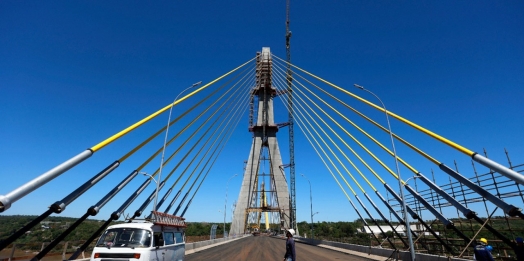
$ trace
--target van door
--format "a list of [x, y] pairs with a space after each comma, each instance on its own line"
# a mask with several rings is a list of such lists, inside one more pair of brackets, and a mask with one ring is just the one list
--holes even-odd
[[185, 243], [184, 234], [182, 231], [178, 231], [176, 232], [175, 233], [175, 239], [174, 256], [174, 260], [177, 261], [183, 261], [185, 256]]
[[173, 232], [169, 231], [170, 232], [164, 231], [163, 236], [164, 236], [165, 252], [165, 259], [166, 261], [170, 261], [174, 260], [175, 256], [175, 237]]
[[165, 258], [165, 252], [166, 250], [164, 245], [164, 241], [163, 237], [162, 232], [159, 232], [155, 231], [153, 235], [153, 249], [150, 256], [150, 261], [163, 261], [170, 260]]

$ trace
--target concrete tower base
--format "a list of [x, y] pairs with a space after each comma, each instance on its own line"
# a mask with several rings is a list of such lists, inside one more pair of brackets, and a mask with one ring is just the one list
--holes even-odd
[[[257, 84], [253, 91], [253, 96], [258, 98], [257, 122], [251, 126], [249, 130], [253, 132], [253, 140], [245, 170], [241, 187], [233, 217], [230, 233], [230, 235], [236, 235], [248, 232], [252, 223], [258, 221], [249, 216], [257, 216], [264, 212], [278, 212], [280, 217], [279, 223], [284, 227], [290, 228], [290, 203], [288, 186], [282, 165], [282, 160], [276, 136], [278, 128], [274, 121], [273, 106], [273, 99], [277, 93], [271, 84], [271, 66], [272, 68], [271, 56], [269, 48], [263, 48], [261, 53], [257, 53]], [[269, 194], [268, 197], [269, 201], [267, 205], [262, 202], [260, 194], [262, 190]], [[263, 181], [269, 178], [269, 182], [266, 182], [266, 188], [260, 189], [260, 185]], [[262, 169], [266, 171], [269, 169], [269, 173], [261, 173]]]

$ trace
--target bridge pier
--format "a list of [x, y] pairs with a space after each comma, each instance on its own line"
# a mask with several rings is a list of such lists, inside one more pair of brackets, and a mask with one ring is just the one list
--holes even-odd
[[[270, 48], [263, 48], [261, 53], [257, 53], [256, 85], [252, 92], [252, 101], [256, 97], [258, 100], [256, 123], [252, 124], [249, 129], [253, 134], [253, 141], [243, 177], [241, 188], [234, 213], [230, 234], [242, 234], [246, 233], [250, 219], [255, 222], [260, 222], [259, 216], [264, 212], [279, 212], [281, 226], [288, 228], [291, 227], [290, 220], [290, 203], [288, 186], [283, 168], [282, 160], [276, 136], [279, 127], [274, 122], [273, 99], [276, 95], [276, 90], [272, 85], [271, 71], [272, 65]], [[262, 201], [264, 191], [269, 193], [269, 202], [266, 204]], [[270, 181], [261, 188], [261, 184], [268, 175]], [[269, 169], [269, 173], [261, 173], [261, 171]], [[269, 164], [268, 168], [264, 168], [264, 164]], [[249, 122], [252, 123], [252, 114]]]

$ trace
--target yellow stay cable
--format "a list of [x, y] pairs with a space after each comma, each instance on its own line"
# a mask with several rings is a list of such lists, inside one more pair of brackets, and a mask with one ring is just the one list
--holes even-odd
[[[196, 117], [190, 122], [181, 130], [170, 139], [166, 144], [167, 147], [176, 139], [181, 135], [195, 123], [207, 112], [221, 99], [236, 86], [233, 86], [229, 89], [217, 99]], [[143, 163], [139, 166], [138, 170], [143, 168], [161, 152], [163, 148], [161, 146], [158, 150]], [[176, 151], [172, 154], [164, 161], [163, 166], [167, 165], [171, 160], [179, 151], [185, 144], [178, 147]], [[212, 95], [216, 94], [220, 90], [221, 90], [237, 77], [237, 76], [223, 84], [223, 86], [212, 92], [206, 99]], [[156, 176], [160, 169], [159, 167], [152, 175], [152, 178]], [[204, 101], [200, 101], [197, 105], [202, 103]], [[172, 174], [172, 171], [168, 176], [169, 178]], [[250, 74], [246, 74], [243, 78], [248, 75]], [[177, 119], [183, 116], [183, 115], [177, 118]], [[246, 71], [244, 70], [242, 73]]]
[[[352, 206], [364, 223], [365, 224], [367, 225], [366, 221], [365, 221], [347, 193], [344, 188], [339, 181], [336, 176], [331, 169], [317, 149], [314, 145], [311, 140], [308, 136], [307, 133], [312, 137], [319, 148], [323, 151], [324, 155], [327, 155], [318, 142], [307, 128], [306, 127], [307, 134], [304, 130], [305, 125], [303, 129], [302, 124], [302, 120], [298, 116], [297, 114], [297, 119], [299, 124], [297, 124], [302, 131], [305, 135], [306, 138], [312, 146], [315, 151], [322, 161], [342, 191]], [[337, 170], [339, 174], [348, 186], [355, 196], [357, 195], [354, 191], [337, 169]], [[287, 107], [287, 103], [283, 102], [286, 107]], [[332, 164], [335, 168], [336, 168], [334, 164]], [[333, 162], [330, 159], [331, 163]]]
[[[231, 124], [227, 132], [229, 135], [226, 140], [223, 144], [218, 153], [213, 160], [211, 167], [209, 168], [204, 176], [201, 180], [197, 188], [186, 206], [186, 209], [188, 208], [196, 194], [199, 190], [204, 181], [209, 173], [216, 160], [220, 155], [221, 154], [224, 147], [226, 145], [230, 138], [233, 133], [232, 129], [235, 129], [240, 121], [241, 117], [239, 117], [243, 114], [239, 114], [238, 119], [235, 123]], [[232, 116], [231, 118], [230, 116], [227, 124], [229, 125], [229, 123], [233, 118], [238, 116]], [[235, 115], [239, 111], [238, 108], [242, 108], [243, 107], [238, 107], [236, 112], [235, 110]], [[248, 103], [246, 103], [243, 108], [247, 108]], [[181, 215], [182, 216], [184, 215], [185, 211], [185, 210], [184, 210]], [[221, 144], [222, 142], [223, 138], [220, 142]], [[217, 147], [221, 145], [219, 143], [219, 145]]]
[[[321, 101], [349, 123], [357, 129], [375, 143], [384, 150], [393, 156], [393, 153], [381, 143], [374, 138], [361, 128], [350, 120], [345, 116], [326, 102], [307, 88], [303, 87], [314, 96]], [[382, 166], [392, 175], [398, 180], [398, 175], [394, 172], [381, 161], [368, 149], [341, 126], [337, 122], [337, 125], [361, 147], [371, 156]], [[398, 160], [409, 169], [416, 174], [419, 172], [401, 158], [397, 156]], [[305, 80], [309, 83], [318, 88], [320, 88], [298, 74], [294, 73], [301, 78]], [[330, 117], [326, 112], [325, 114]], [[405, 181], [400, 181], [403, 183]]]
[[[328, 155], [323, 148], [318, 142], [316, 138], [312, 135], [308, 128], [306, 128], [306, 129], [313, 139], [317, 145], [324, 154], [333, 167], [345, 183], [355, 196], [357, 195], [350, 184], [347, 181], [344, 176]], [[303, 117], [309, 126], [313, 126], [311, 124], [302, 113], [300, 110], [295, 110], [302, 116], [296, 115], [298, 120], [302, 123], [302, 122], [301, 116], [302, 118]], [[312, 128], [320, 139], [322, 140], [325, 145], [326, 143], [323, 139], [314, 128]], [[327, 146], [328, 148], [335, 157], [340, 162], [338, 158], [334, 153], [329, 146]], [[343, 164], [341, 164], [348, 173], [350, 172], [347, 170]], [[363, 189], [359, 186], [361, 190]]]
[[[169, 123], [169, 126], [171, 126], [179, 120], [195, 109], [196, 107], [200, 106], [203, 102], [207, 100], [214, 95], [219, 91], [223, 89], [227, 84], [223, 84], [223, 85], [212, 92], [197, 103], [187, 110], [182, 114], [173, 120]], [[167, 126], [164, 126], [158, 131], [143, 142], [127, 153], [118, 160], [119, 162], [123, 162], [124, 161], [133, 154], [148, 143], [149, 142], [160, 134], [165, 130]], [[159, 149], [156, 154], [153, 155], [153, 157], [157, 155], [157, 154], [161, 152], [161, 149]], [[244, 71], [239, 74], [243, 74], [246, 70], [244, 70]], [[171, 143], [171, 139], [170, 141], [166, 145]], [[139, 168], [138, 170], [139, 170], [143, 168]]]
[[[351, 201], [350, 197], [349, 196], [337, 178], [334, 174], [329, 166], [321, 155], [308, 137], [309, 136], [305, 135], [308, 140], [317, 153], [317, 154], [321, 159], [326, 167], [341, 189], [346, 196], [349, 201]], [[337, 171], [346, 184], [354, 195], [356, 195], [355, 191], [352, 188], [345, 179], [338, 169], [328, 157], [328, 159], [331, 163], [331, 164]], [[328, 155], [327, 154], [322, 148], [318, 142], [307, 128], [306, 129], [306, 130], [317, 145], [322, 151], [324, 155]], [[299, 128], [305, 133], [303, 128], [302, 128], [301, 124], [298, 124]], [[302, 123], [302, 121], [298, 115], [297, 116], [297, 120], [301, 123]]]
[[[331, 131], [348, 149], [363, 162], [383, 184], [385, 183], [367, 164], [367, 163], [362, 160], [358, 155], [328, 124], [298, 95], [297, 96], [315, 115], [318, 119], [324, 123], [324, 125], [328, 127]], [[315, 120], [315, 123], [329, 139], [333, 144], [342, 154], [346, 159], [373, 190], [373, 191], [377, 191], [375, 187], [372, 184], [367, 178], [353, 162], [331, 138]], [[331, 116], [327, 115], [325, 111], [323, 110], [313, 101], [298, 88], [294, 89], [297, 90], [312, 103], [332, 120]], [[295, 79], [295, 87], [297, 83], [301, 86], [305, 88], [303, 84]], [[355, 181], [360, 188], [361, 186]], [[348, 174], [352, 176], [351, 172]], [[352, 177], [354, 181], [356, 179]], [[336, 121], [334, 122], [339, 124]]]
[[[176, 151], [168, 158], [168, 161], [172, 159], [188, 142], [191, 138], [195, 136], [198, 131], [218, 112], [218, 109], [222, 108], [232, 96], [231, 94], [222, 105], [212, 113], [213, 114], [207, 118], [192, 134], [182, 145], [178, 147]], [[237, 87], [238, 82], [226, 91], [210, 105], [208, 106], [206, 110], [201, 113], [197, 118], [193, 120], [190, 124], [191, 126], [199, 118], [205, 113], [210, 110], [213, 106], [217, 104], [219, 100], [223, 99], [231, 90], [236, 89], [233, 93], [233, 95], [239, 91]], [[170, 177], [179, 166], [185, 159], [188, 155], [186, 154], [179, 162], [176, 167], [171, 170], [167, 177]], [[252, 74], [254, 67], [250, 72], [242, 77], [239, 81], [244, 80], [247, 76]], [[224, 84], [228, 85], [233, 79]], [[201, 137], [197, 143], [202, 139]], [[190, 151], [194, 150], [192, 147]], [[209, 130], [205, 132], [207, 133], [209, 131]], [[175, 184], [179, 181], [177, 180]]]
[[[388, 149], [366, 132], [357, 125], [350, 120], [344, 115], [338, 111], [330, 105], [308, 89], [306, 88], [310, 93], [320, 100], [326, 105], [334, 111], [340, 116], [366, 136], [373, 141], [384, 150], [389, 151], [389, 149]], [[394, 172], [385, 164], [377, 157], [365, 146], [357, 139], [344, 128], [339, 124], [337, 123], [338, 126], [354, 141], [372, 157], [385, 169], [392, 175], [396, 178], [398, 179], [398, 175]], [[304, 78], [298, 74], [294, 74], [297, 75], [301, 78], [307, 81], [308, 80]], [[308, 83], [312, 84], [312, 83], [308, 81]]]
[[[335, 120], [325, 112], [322, 110], [324, 113], [326, 115], [342, 130], [354, 141], [372, 157], [385, 169], [393, 176], [398, 179], [396, 173], [394, 172], [377, 157], [365, 146], [357, 139], [351, 134]], [[372, 136], [368, 134], [357, 125], [355, 124], [341, 113], [339, 112], [320, 98], [315, 94], [308, 89], [304, 88], [307, 90], [318, 99], [322, 101], [326, 105], [336, 112], [340, 116], [342, 117], [360, 131], [380, 146], [384, 149], [389, 150], [379, 143], [381, 142], [376, 141]], [[362, 163], [367, 166], [370, 171], [384, 184], [386, 184], [379, 175], [370, 167], [359, 157]], [[298, 74], [294, 74], [297, 75], [306, 81], [308, 80]], [[354, 153], [357, 157], [358, 157], [358, 153]], [[311, 84], [313, 83], [307, 81]]]
[[[218, 121], [222, 117], [218, 117], [205, 132], [183, 158], [179, 162], [173, 169], [169, 174], [166, 179], [170, 177], [193, 150], [197, 145], [207, 134]], [[212, 115], [208, 117], [205, 122], [201, 124], [201, 125], [184, 143], [181, 147], [183, 147], [210, 119], [219, 112], [219, 111], [224, 105], [228, 104], [228, 101], [241, 89], [236, 88], [235, 92], [228, 96], [228, 98], [214, 111]], [[173, 184], [172, 187], [174, 187], [179, 181], [196, 158], [196, 155], [191, 161], [186, 168], [178, 178]], [[213, 136], [223, 123], [223, 121], [214, 131], [202, 147], [197, 153], [197, 156], [207, 144], [211, 138]], [[222, 99], [232, 89], [236, 87], [236, 84], [233, 86], [220, 97], [217, 100], [217, 101]], [[186, 181], [182, 187], [183, 188], [194, 173], [194, 170], [190, 177]], [[218, 116], [222, 116], [225, 110]], [[175, 151], [178, 152], [180, 148]], [[239, 101], [243, 101], [240, 98]], [[214, 105], [213, 103], [210, 107]], [[240, 95], [243, 93], [239, 93]]]
[[[374, 191], [376, 191], [376, 189], [351, 160], [333, 140], [330, 136], [318, 123], [307, 111], [302, 105], [301, 103], [296, 103], [301, 107], [303, 111], [305, 111], [315, 124], [324, 134], [338, 150], [361, 176]], [[364, 194], [365, 191], [360, 184], [352, 174], [341, 161], [332, 150], [330, 146], [321, 138], [325, 145], [335, 157], [337, 160], [343, 167], [351, 178]], [[312, 111], [331, 131], [345, 143], [333, 130], [301, 97], [299, 95], [295, 96]], [[316, 128], [312, 128], [317, 134], [320, 137], [316, 131]], [[295, 90], [299, 90], [301, 92], [297, 87]], [[302, 83], [298, 82], [300, 85]], [[281, 73], [281, 77], [283, 77]], [[296, 88], [296, 83], [295, 86]]]
[[[461, 152], [469, 156], [473, 156], [474, 152], [447, 139], [418, 125], [404, 118], [389, 111], [385, 111], [382, 107], [376, 105], [348, 91], [347, 91], [340, 87], [321, 78], [306, 71], [292, 64], [290, 65], [295, 68], [325, 83], [330, 86], [335, 88], [372, 107], [389, 115], [410, 126], [424, 133]], [[282, 59], [278, 57], [274, 56], [275, 57], [283, 62], [288, 63]]]
[[[207, 155], [215, 145], [220, 138], [220, 141], [213, 153], [214, 154], [224, 139], [228, 135], [223, 135], [223, 134], [232, 118], [230, 117], [224, 117], [218, 128], [215, 128], [214, 132], [210, 136], [200, 150], [196, 153], [194, 158], [191, 161], [183, 172], [184, 174], [190, 166], [191, 166], [193, 162], [204, 148], [206, 147], [208, 143], [218, 130], [221, 130], [219, 134], [215, 138], [212, 144], [208, 148], [204, 155], [203, 155], [198, 163], [193, 169], [193, 170], [180, 189], [181, 191], [185, 187], [191, 178], [197, 170], [201, 164], [207, 156]], [[190, 187], [188, 191], [191, 191], [196, 182], [199, 178], [202, 173], [203, 173], [204, 169], [203, 168], [197, 177], [196, 177], [194, 182]], [[226, 120], [229, 119], [225, 127], [222, 127]], [[229, 99], [224, 102], [224, 104], [227, 103]], [[243, 99], [244, 101], [248, 101], [248, 99]], [[245, 94], [250, 95], [247, 91]], [[240, 98], [237, 102], [242, 101]], [[207, 160], [210, 160], [212, 156]], [[245, 96], [246, 98], [249, 96]], [[217, 120], [221, 118], [219, 117]]]
[[106, 146], [114, 141], [118, 139], [140, 126], [164, 112], [171, 108], [171, 106], [174, 106], [190, 97], [204, 89], [220, 80], [234, 72], [240, 68], [253, 61], [256, 58], [252, 58], [252, 59], [248, 61], [236, 68], [223, 75], [201, 87], [185, 96], [179, 99], [173, 103], [168, 105], [163, 108], [132, 125], [101, 142], [89, 149], [94, 152], [95, 152]]
[[[387, 148], [382, 144], [373, 138], [351, 121], [314, 93], [310, 90], [308, 88], [304, 87], [306, 90], [329, 107], [339, 115], [367, 136], [384, 150], [388, 153], [393, 156], [395, 154]], [[324, 90], [301, 76], [302, 75], [295, 74], [317, 88], [318, 89], [337, 101], [355, 112], [379, 128], [388, 133], [390, 132], [382, 126], [361, 113], [353, 108], [334, 96], [328, 93]], [[392, 135], [406, 145], [421, 155], [429, 160], [433, 163], [437, 165], [442, 164], [439, 161], [415, 146], [411, 144], [399, 136], [395, 134]], [[401, 158], [397, 156], [398, 160], [411, 171], [415, 174], [421, 173], [414, 168]], [[396, 174], [394, 174], [389, 168], [388, 170], [391, 174], [397, 178]], [[331, 120], [332, 118], [328, 114], [324, 112]], [[341, 126], [338, 127], [342, 128]]]
[[[389, 130], [385, 128], [381, 125], [371, 119], [363, 114], [359, 111], [353, 108], [335, 96], [327, 92], [314, 84], [311, 83], [311, 84], [324, 93], [337, 101], [360, 116], [389, 134]], [[392, 134], [395, 138], [403, 143], [415, 151], [435, 164], [439, 166], [440, 162], [423, 151], [419, 149], [402, 138], [393, 132]], [[388, 153], [393, 156], [395, 154], [389, 150], [387, 150]], [[308, 91], [312, 93], [309, 89]]]

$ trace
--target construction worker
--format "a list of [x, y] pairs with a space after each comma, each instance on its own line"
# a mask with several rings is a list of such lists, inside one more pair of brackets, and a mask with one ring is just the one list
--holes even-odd
[[524, 261], [524, 241], [522, 237], [517, 237], [515, 240], [517, 244], [515, 251], [516, 256], [518, 261]]
[[474, 254], [473, 259], [479, 261], [494, 261], [494, 260], [490, 252], [487, 248], [488, 243], [487, 239], [483, 238], [479, 239], [480, 243], [481, 244], [477, 244], [474, 248]]
[[286, 230], [286, 238], [287, 236], [286, 243], [286, 252], [284, 257], [284, 261], [296, 261], [295, 243], [293, 239], [293, 237], [295, 233], [294, 229], [290, 229]]

